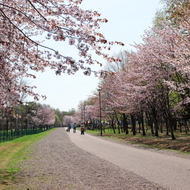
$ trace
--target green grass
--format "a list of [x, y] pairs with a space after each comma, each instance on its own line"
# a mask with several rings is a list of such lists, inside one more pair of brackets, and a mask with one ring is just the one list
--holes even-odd
[[36, 134], [23, 136], [23, 137], [15, 139], [14, 140], [2, 143], [0, 143], [0, 190], [1, 190], [11, 183], [12, 180], [14, 180], [14, 174], [18, 172], [21, 169], [18, 167], [18, 163], [20, 163], [25, 160], [28, 159], [31, 152], [31, 148], [29, 153], [28, 147], [37, 142], [46, 136], [54, 130], [55, 129], [50, 129], [50, 130]]
[[38, 128], [36, 129], [29, 129], [25, 130], [27, 129], [12, 130], [4, 131], [0, 131], [0, 143], [13, 140], [17, 138], [24, 137], [22, 136], [28, 135], [35, 134], [46, 131], [43, 129]]
[[[171, 138], [172, 137], [165, 134], [167, 133], [159, 133], [159, 137], [156, 137], [152, 135], [150, 131], [147, 131], [146, 136], [142, 136], [142, 134], [140, 133], [135, 134], [137, 135], [133, 135], [132, 132], [129, 132], [129, 134], [121, 133], [119, 135], [117, 130], [116, 133], [113, 133], [113, 130], [110, 130], [106, 129], [105, 132], [103, 130], [103, 137], [110, 138], [118, 141], [132, 144], [136, 144], [152, 148], [162, 149], [178, 151], [179, 153], [186, 154], [190, 154], [190, 134], [186, 134], [185, 132], [181, 133], [178, 131], [175, 132], [176, 140], [172, 140]], [[100, 130], [88, 130], [85, 132], [90, 133], [99, 136], [100, 136]]]

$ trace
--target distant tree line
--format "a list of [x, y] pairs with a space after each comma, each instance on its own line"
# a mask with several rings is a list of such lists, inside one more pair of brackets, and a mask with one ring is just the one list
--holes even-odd
[[74, 109], [67, 112], [65, 111], [60, 111], [59, 109], [55, 109], [48, 105], [35, 102], [27, 102], [21, 105], [17, 105], [12, 108], [10, 113], [5, 109], [1, 109], [0, 112], [0, 142], [11, 140], [18, 137], [25, 135], [30, 134], [41, 132], [49, 129], [53, 127], [62, 127], [63, 125], [64, 119], [63, 121], [64, 115], [70, 115], [74, 114], [75, 110]]

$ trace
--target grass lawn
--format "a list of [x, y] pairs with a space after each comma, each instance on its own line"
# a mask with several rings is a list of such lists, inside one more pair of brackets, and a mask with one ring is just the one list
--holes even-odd
[[40, 140], [44, 137], [46, 136], [54, 130], [55, 129], [50, 129], [50, 130], [36, 134], [31, 135], [27, 135], [23, 137], [15, 139], [14, 140], [2, 143], [0, 143], [0, 190], [4, 189], [6, 186], [10, 184], [13, 179], [14, 181], [14, 174], [20, 170], [21, 169], [17, 167], [17, 164], [27, 159], [29, 156], [30, 155], [27, 148], [34, 143]]
[[[170, 150], [175, 150], [185, 154], [190, 154], [190, 132], [189, 134], [185, 134], [185, 132], [181, 133], [179, 132], [175, 132], [175, 134], [176, 140], [171, 140], [171, 136], [169, 136], [165, 135], [165, 132], [159, 134], [159, 137], [152, 136], [150, 132], [148, 131], [146, 135], [147, 136], [141, 136], [143, 135], [138, 133], [134, 136], [133, 137], [132, 133], [127, 134], [121, 133], [120, 134], [116, 133], [114, 134], [112, 130], [108, 129], [110, 130], [105, 130], [105, 133], [103, 130], [103, 137], [111, 138], [119, 141], [146, 146], [153, 148], [165, 149]], [[100, 136], [100, 131], [98, 130], [88, 130], [85, 132]]]

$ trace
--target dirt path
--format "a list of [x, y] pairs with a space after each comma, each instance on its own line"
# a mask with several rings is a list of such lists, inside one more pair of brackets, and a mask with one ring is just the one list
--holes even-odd
[[109, 162], [95, 156], [79, 148], [74, 144], [71, 141], [63, 128], [58, 128], [42, 140], [35, 144], [35, 146], [30, 149], [35, 151], [33, 152], [31, 158], [22, 163], [22, 168], [20, 173], [16, 174], [17, 180], [13, 187], [7, 189], [22, 190], [26, 189], [31, 190], [154, 190], [158, 189], [160, 190], [165, 189], [158, 185], [144, 179], [132, 173], [122, 169], [115, 165]]

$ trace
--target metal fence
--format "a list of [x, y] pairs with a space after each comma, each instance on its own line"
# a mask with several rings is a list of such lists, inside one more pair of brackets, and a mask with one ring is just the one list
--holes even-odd
[[46, 129], [46, 128], [41, 129], [39, 128], [35, 129], [26, 129], [12, 130], [8, 130], [0, 131], [0, 143], [13, 140], [14, 139], [22, 137], [26, 135], [36, 134], [42, 132], [49, 130], [51, 128]]

